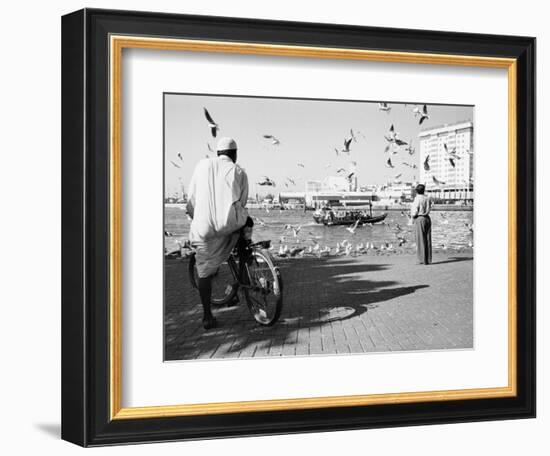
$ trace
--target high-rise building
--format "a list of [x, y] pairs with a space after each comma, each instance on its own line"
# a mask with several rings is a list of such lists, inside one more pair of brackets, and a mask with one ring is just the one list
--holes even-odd
[[[419, 163], [420, 177], [419, 182], [426, 184], [427, 192], [439, 198], [446, 199], [473, 199], [473, 122], [468, 121], [439, 126], [424, 130], [419, 133]], [[429, 170], [426, 170], [424, 165], [428, 156]]]

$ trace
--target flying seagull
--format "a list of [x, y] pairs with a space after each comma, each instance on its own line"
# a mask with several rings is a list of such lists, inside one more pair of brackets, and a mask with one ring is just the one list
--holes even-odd
[[181, 153], [178, 153], [177, 155], [180, 160], [183, 161], [183, 157], [182, 157]]
[[181, 168], [178, 164], [171, 160], [170, 159], [171, 164], [175, 167], [177, 168]]
[[204, 109], [204, 114], [208, 122], [208, 126], [210, 127], [211, 131], [212, 137], [216, 137], [219, 126], [213, 119], [206, 108], [202, 108]]
[[451, 150], [453, 151], [449, 151], [448, 147], [446, 143], [444, 143], [444, 147], [445, 151], [450, 157], [447, 157], [456, 160], [463, 158], [459, 156], [456, 152], [456, 147]]
[[350, 153], [350, 145], [352, 140], [351, 136], [350, 138], [346, 138], [344, 141], [344, 148], [340, 151], [343, 153]]
[[276, 186], [275, 181], [271, 180], [269, 177], [265, 176], [263, 176], [263, 181], [257, 183], [258, 185], [263, 186]]
[[297, 162], [297, 166], [304, 168], [305, 168], [305, 165], [303, 163], [299, 162]]
[[390, 168], [394, 168], [394, 166], [391, 161], [391, 158], [388, 158], [386, 162], [386, 166]]
[[439, 180], [434, 176], [432, 176], [432, 178], [433, 182], [437, 185], [445, 185], [445, 182]]
[[350, 128], [350, 133], [351, 139], [355, 142], [357, 142], [356, 136], [355, 135], [352, 128], [351, 130]]
[[347, 229], [351, 234], [355, 234], [355, 232], [359, 224], [359, 220], [360, 222], [359, 218], [352, 227], [346, 227], [346, 231]]
[[422, 110], [422, 111], [420, 114], [419, 125], [420, 125], [425, 121], [423, 120], [429, 119], [428, 110], [427, 111], [427, 106], [428, 105], [424, 104]]
[[380, 102], [382, 103], [378, 103], [378, 107], [380, 111], [385, 111], [388, 115], [392, 108], [388, 106], [388, 103], [384, 102]]
[[423, 167], [424, 165], [424, 170], [429, 171], [430, 169], [429, 160], [430, 156], [428, 155], [427, 154], [425, 161], [424, 159]]
[[385, 134], [384, 136], [387, 142], [388, 141], [390, 143], [395, 142], [396, 136], [397, 138], [397, 134], [395, 131], [394, 126], [392, 123], [389, 130], [387, 137]]
[[267, 139], [271, 139], [272, 143], [272, 145], [279, 145], [280, 143], [279, 138], [278, 140], [275, 136], [267, 134], [265, 134], [264, 133], [263, 138]]

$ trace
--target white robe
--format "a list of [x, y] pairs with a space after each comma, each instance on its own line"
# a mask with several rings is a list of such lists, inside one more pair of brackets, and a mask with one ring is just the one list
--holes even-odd
[[190, 183], [187, 210], [193, 219], [191, 225], [189, 237], [191, 244], [196, 247], [197, 270], [200, 277], [207, 277], [215, 273], [221, 264], [228, 258], [238, 239], [238, 231], [246, 222], [248, 215], [246, 207], [248, 196], [248, 179], [246, 173], [227, 156], [223, 155], [215, 158], [202, 160], [197, 164]]

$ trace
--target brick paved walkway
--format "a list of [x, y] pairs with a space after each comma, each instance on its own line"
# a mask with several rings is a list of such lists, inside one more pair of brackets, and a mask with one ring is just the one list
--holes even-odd
[[434, 257], [435, 264], [428, 266], [415, 265], [413, 256], [370, 256], [330, 258], [308, 258], [277, 261], [284, 281], [284, 306], [280, 321], [270, 328], [259, 327], [249, 314], [243, 296], [239, 306], [213, 309], [220, 326], [207, 332], [202, 327], [202, 309], [197, 291], [190, 286], [187, 274], [187, 260], [170, 260], [165, 264], [165, 360], [171, 360], [332, 354], [388, 351], [473, 348], [472, 255], [439, 255]]

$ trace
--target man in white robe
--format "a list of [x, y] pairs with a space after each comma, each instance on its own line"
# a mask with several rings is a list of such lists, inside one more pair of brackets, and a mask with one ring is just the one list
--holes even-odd
[[239, 239], [239, 231], [249, 219], [246, 207], [248, 196], [248, 179], [245, 171], [236, 164], [237, 156], [237, 144], [232, 138], [220, 138], [217, 147], [217, 157], [200, 161], [195, 168], [189, 188], [187, 212], [192, 219], [189, 236], [190, 242], [196, 249], [196, 263], [199, 279], [198, 287], [203, 307], [203, 325], [206, 330], [216, 326], [216, 321], [211, 312], [211, 300], [212, 278], [222, 263], [226, 261]]

